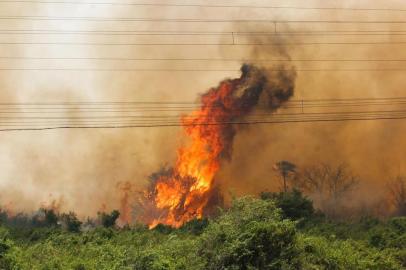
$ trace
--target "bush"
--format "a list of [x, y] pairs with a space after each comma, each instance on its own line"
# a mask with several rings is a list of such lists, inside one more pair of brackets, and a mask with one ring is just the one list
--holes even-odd
[[305, 218], [309, 218], [313, 216], [315, 212], [312, 201], [304, 196], [301, 192], [297, 190], [292, 190], [294, 191], [288, 192], [273, 193], [265, 192], [261, 193], [260, 197], [264, 200], [274, 200], [277, 207], [281, 209], [284, 218], [289, 218], [295, 220]]
[[303, 251], [301, 253], [304, 269], [327, 269], [331, 270], [352, 269], [361, 269], [392, 270], [401, 269], [395, 257], [384, 253], [376, 249], [368, 247], [365, 244], [356, 242], [352, 240], [338, 240], [328, 239], [321, 237], [311, 237], [303, 235], [299, 238], [300, 247]]
[[43, 209], [45, 217], [44, 219], [45, 223], [45, 226], [57, 226], [58, 222], [58, 217], [54, 210], [52, 209]]
[[151, 251], [145, 251], [147, 252], [142, 252], [139, 256], [135, 261], [134, 268], [132, 269], [137, 270], [167, 270], [174, 269], [170, 267], [170, 260], [155, 252]]
[[33, 224], [29, 227], [57, 227], [58, 225], [58, 216], [53, 209], [49, 209], [41, 208], [37, 214], [32, 218], [32, 222], [28, 217], [28, 222]]
[[119, 211], [115, 210], [113, 210], [110, 214], [104, 213], [99, 213], [99, 216], [102, 226], [107, 228], [115, 226], [116, 222], [120, 215]]
[[398, 218], [393, 218], [388, 221], [387, 224], [381, 224], [371, 229], [371, 230], [368, 234], [368, 240], [371, 245], [375, 247], [383, 249], [383, 248], [387, 248], [406, 249], [406, 217], [396, 217]]
[[217, 220], [210, 224], [202, 236], [201, 245], [199, 252], [199, 256], [203, 256], [206, 261], [205, 269], [296, 269], [299, 267], [297, 259], [298, 251], [296, 248], [296, 233], [295, 224], [291, 221], [281, 219], [280, 213], [272, 201], [259, 200], [248, 197], [234, 201], [232, 207], [221, 215]]
[[63, 214], [61, 215], [61, 219], [64, 224], [65, 228], [70, 232], [80, 232], [80, 228], [82, 224], [82, 222], [78, 220], [78, 219], [75, 213], [71, 212], [68, 214]]
[[204, 229], [208, 226], [209, 222], [210, 221], [206, 218], [202, 218], [204, 219], [194, 219], [184, 224], [180, 229], [181, 231], [189, 233], [196, 235], [198, 235], [202, 233]]
[[174, 228], [168, 225], [163, 224], [159, 224], [153, 228], [153, 230], [163, 234], [167, 234], [171, 233], [174, 229]]
[[[104, 214], [104, 225], [79, 233], [71, 233], [78, 229], [76, 216], [72, 213], [59, 216], [60, 221], [75, 224], [74, 229], [65, 231], [57, 227], [27, 227], [21, 226], [24, 222], [17, 223], [18, 227], [0, 227], [0, 269], [30, 270], [51, 269], [74, 269], [79, 270], [92, 269], [133, 270], [218, 270], [243, 270], [304, 269], [309, 270], [324, 269], [329, 270], [342, 269], [361, 270], [365, 269], [378, 270], [406, 269], [406, 238], [405, 234], [406, 218], [395, 218], [387, 221], [365, 218], [359, 221], [339, 222], [326, 219], [311, 218], [298, 227], [298, 222], [290, 219], [283, 219], [288, 216], [307, 217], [298, 209], [293, 206], [309, 208], [307, 203], [296, 203], [307, 199], [292, 192], [288, 194], [274, 194], [262, 200], [251, 197], [246, 197], [234, 200], [230, 208], [220, 211], [216, 218], [193, 220], [178, 229], [163, 225], [158, 226], [152, 231], [143, 225], [128, 227], [124, 229], [112, 228], [119, 213]], [[30, 220], [21, 215], [16, 221]], [[293, 210], [301, 215], [291, 214]]]

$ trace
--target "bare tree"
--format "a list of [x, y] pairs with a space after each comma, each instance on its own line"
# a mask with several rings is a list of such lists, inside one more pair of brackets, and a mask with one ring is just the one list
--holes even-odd
[[299, 179], [298, 177], [298, 184], [305, 192], [315, 194], [322, 199], [324, 197], [326, 188], [328, 184], [329, 172], [332, 170], [325, 164], [321, 164], [304, 169]]
[[336, 203], [344, 195], [355, 188], [359, 181], [358, 178], [350, 173], [348, 168], [344, 163], [335, 168], [331, 168], [327, 167], [329, 169], [328, 174], [330, 175], [328, 183], [329, 196], [333, 198]]
[[299, 183], [298, 184], [305, 192], [314, 197], [315, 201], [317, 201], [320, 207], [324, 211], [329, 215], [334, 216], [344, 197], [355, 188], [359, 181], [357, 177], [353, 175], [345, 164], [341, 164], [335, 167], [327, 164], [321, 164], [304, 169], [302, 173], [298, 179]]
[[391, 202], [395, 208], [396, 214], [401, 216], [405, 216], [406, 214], [406, 177], [404, 176], [398, 176], [391, 180], [388, 184], [388, 189], [390, 194], [391, 200]]
[[280, 174], [282, 177], [283, 182], [284, 192], [287, 192], [288, 189], [287, 184], [287, 179], [289, 176], [290, 175], [295, 173], [296, 171], [296, 165], [288, 161], [281, 161], [277, 163], [276, 163], [274, 167]]

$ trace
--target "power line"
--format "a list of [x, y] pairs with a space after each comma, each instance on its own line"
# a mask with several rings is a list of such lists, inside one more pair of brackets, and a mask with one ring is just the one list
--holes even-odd
[[50, 30], [23, 30], [0, 30], [0, 35], [91, 35], [114, 36], [228, 36], [232, 35], [239, 36], [388, 36], [386, 35], [402, 36], [406, 35], [406, 31], [399, 30], [389, 31], [369, 30], [371, 31], [329, 31], [275, 31], [274, 29], [268, 32], [228, 31], [218, 32], [200, 31], [127, 31], [113, 30], [109, 31], [87, 30], [78, 31]]
[[[0, 71], [41, 71], [58, 72], [62, 71], [81, 72], [140, 72], [238, 72], [240, 69], [181, 69], [151, 68], [122, 68], [108, 69], [86, 68], [0, 68]], [[334, 68], [328, 69], [294, 69], [290, 70], [286, 69], [267, 69], [267, 71], [274, 72], [296, 71], [301, 72], [389, 72], [406, 71], [406, 67], [404, 68], [387, 68], [383, 69], [379, 68], [375, 69], [338, 69]]]
[[[78, 127], [82, 127], [87, 126], [93, 127], [98, 126], [105, 127], [106, 125], [115, 126], [142, 125], [141, 126], [164, 125], [177, 126], [181, 127], [196, 126], [201, 126], [206, 124], [207, 123], [186, 124], [179, 124], [179, 121], [175, 122], [158, 122], [160, 121], [152, 122], [145, 122], [139, 121], [137, 122], [131, 121], [127, 122], [82, 122], [72, 123], [68, 122], [62, 123], [51, 123], [39, 124], [35, 125], [31, 124], [24, 125], [20, 124], [14, 124], [0, 125], [0, 129], [5, 127], [34, 128], [46, 128], [63, 126]], [[288, 122], [309, 122], [313, 121], [315, 122], [323, 120], [328, 121], [338, 120], [343, 121], [350, 121], [354, 119], [372, 120], [373, 119], [386, 119], [388, 118], [403, 119], [406, 115], [400, 115], [396, 116], [371, 116], [359, 118], [350, 117], [338, 118], [325, 118], [291, 119], [261, 120], [262, 119], [256, 120], [254, 119], [242, 122], [246, 123], [269, 122], [275, 123]], [[232, 124], [240, 124], [240, 122], [230, 121], [232, 122], [206, 122], [209, 124], [225, 125]]]
[[[249, 116], [257, 116], [264, 117], [262, 116], [282, 117], [301, 116], [322, 115], [320, 116], [329, 115], [341, 115], [356, 114], [360, 115], [369, 114], [374, 114], [397, 113], [406, 113], [406, 110], [376, 110], [374, 111], [371, 110], [367, 111], [354, 111], [332, 112], [305, 112], [283, 113], [273, 113], [271, 110], [266, 113], [259, 114], [257, 113], [249, 114]], [[0, 119], [4, 120], [5, 119], [37, 119], [42, 120], [59, 119], [57, 120], [64, 119], [73, 120], [77, 119], [81, 120], [88, 119], [121, 119], [150, 118], [154, 116], [136, 115], [104, 115], [102, 116], [98, 115], [96, 116], [40, 116], [24, 116], [18, 117], [4, 116], [0, 116]], [[174, 117], [177, 118], [180, 116], [155, 116], [156, 118]], [[184, 117], [193, 119], [198, 118], [195, 116], [186, 116]], [[204, 114], [200, 116], [208, 116], [211, 114]], [[238, 110], [235, 111], [238, 112]]]
[[61, 45], [65, 46], [68, 45], [91, 46], [286, 46], [309, 45], [402, 45], [406, 44], [406, 41], [381, 41], [369, 42], [365, 41], [361, 42], [290, 42], [250, 43], [242, 43], [236, 42], [230, 41], [232, 42], [220, 43], [194, 43], [190, 42], [180, 43], [154, 43], [150, 42], [140, 43], [131, 43], [97, 42], [99, 43], [91, 42], [0, 42], [0, 45]]
[[135, 57], [48, 57], [14, 56], [0, 56], [0, 59], [15, 60], [85, 60], [128, 61], [204, 61], [245, 62], [405, 62], [406, 59], [263, 59], [241, 58], [157, 58]]
[[[200, 118], [199, 117], [182, 115], [176, 116], [151, 116], [137, 115], [139, 116], [129, 115], [101, 116], [78, 116], [64, 117], [60, 116], [56, 117], [52, 116], [46, 116], [36, 117], [29, 116], [19, 117], [0, 117], [1, 121], [0, 126], [4, 125], [13, 124], [21, 125], [56, 124], [64, 123], [75, 124], [85, 122], [92, 122], [93, 123], [98, 122], [131, 123], [137, 122], [148, 123], [166, 123], [171, 122], [179, 123], [180, 119], [184, 123], [193, 123]], [[256, 120], [254, 121], [264, 120], [269, 118], [276, 119], [317, 119], [323, 117], [342, 117], [340, 118], [363, 117], [392, 116], [406, 115], [406, 110], [387, 110], [385, 111], [365, 111], [343, 112], [320, 112], [282, 113], [274, 113], [270, 112], [261, 114], [251, 114], [243, 118], [246, 120]], [[211, 118], [209, 114], [205, 115], [201, 115], [200, 119], [207, 121], [206, 117]], [[221, 124], [227, 120], [218, 120], [214, 121]]]
[[[209, 115], [200, 115], [200, 119], [192, 115], [152, 115], [148, 116], [144, 115], [118, 115], [72, 116], [68, 117], [62, 116], [34, 116], [12, 117], [8, 116], [0, 117], [0, 127], [9, 127], [8, 129], [3, 128], [2, 131], [23, 130], [38, 130], [82, 128], [115, 128], [138, 127], [192, 126], [206, 125], [251, 124], [278, 123], [309, 122], [320, 122], [366, 120], [393, 119], [402, 119], [406, 118], [406, 110], [369, 110], [367, 111], [305, 112], [281, 113], [280, 112], [274, 113], [270, 112], [266, 113], [254, 113], [249, 115], [242, 121], [232, 121], [222, 120], [210, 121], [211, 118], [204, 118]], [[406, 99], [402, 97], [390, 97], [388, 98], [366, 98], [332, 99], [306, 100], [310, 105], [315, 104], [336, 105], [344, 102], [361, 105], [371, 105], [366, 102], [381, 102], [391, 106]], [[55, 103], [6, 103], [1, 106], [20, 105], [24, 106], [41, 104], [48, 106]], [[107, 104], [110, 106], [112, 102], [106, 102], [94, 102], [93, 105]], [[303, 103], [305, 100], [292, 100], [291, 103]], [[186, 103], [193, 104], [189, 102], [168, 102], [172, 104]], [[155, 103], [145, 102], [141, 102], [141, 104], [150, 104], [155, 106]], [[129, 104], [129, 102], [113, 102], [112, 104], [120, 103]], [[72, 103], [64, 103], [64, 105], [72, 106]], [[162, 101], [157, 103], [162, 105]]]
[[300, 23], [315, 23], [322, 24], [320, 23], [337, 24], [405, 24], [406, 21], [396, 20], [367, 20], [369, 21], [361, 20], [283, 20], [261, 19], [210, 19], [188, 18], [157, 18], [135, 17], [83, 17], [39, 16], [0, 16], [0, 20], [36, 20], [43, 21], [41, 20], [50, 21], [91, 21], [126, 22], [130, 21], [139, 22], [166, 22], [189, 23], [224, 23], [228, 22], [235, 23], [266, 23], [277, 24]]
[[[180, 126], [192, 126], [206, 123], [229, 124], [236, 122], [237, 121], [212, 121], [208, 120], [202, 121], [198, 121], [195, 119], [184, 119], [181, 124], [180, 119], [137, 119], [121, 120], [85, 119], [80, 119], [76, 120], [54, 121], [16, 122], [9, 121], [1, 123], [0, 126], [37, 126], [74, 125], [87, 125], [94, 124], [101, 125], [112, 124], [117, 125], [140, 124], [176, 124]], [[406, 113], [394, 113], [390, 114], [353, 114], [331, 115], [327, 117], [321, 114], [315, 115], [297, 115], [281, 117], [276, 115], [265, 117], [248, 117], [244, 118], [244, 121], [252, 122], [253, 121], [279, 121], [302, 120], [336, 119], [340, 119], [345, 120], [345, 119], [362, 118], [366, 119], [370, 118], [387, 117], [401, 117], [406, 116]]]
[[[106, 117], [113, 118], [156, 118], [169, 118], [173, 117], [176, 118], [183, 117], [185, 113], [190, 113], [200, 109], [196, 107], [196, 108], [169, 110], [104, 110], [84, 110], [80, 109], [72, 110], [68, 109], [58, 110], [54, 110], [26, 111], [12, 111], [14, 110], [4, 111], [5, 110], [0, 111], [0, 115], [28, 115], [26, 114], [35, 115], [53, 114], [72, 113], [79, 113], [83, 116], [77, 117], [81, 119], [84, 115], [88, 114], [90, 115], [99, 114], [116, 113], [114, 114], [132, 113], [134, 114], [129, 115], [117, 115], [112, 117], [108, 116]], [[289, 107], [289, 106], [281, 108], [282, 110], [295, 109], [305, 109], [332, 108], [336, 109], [342, 107], [342, 108], [355, 107], [371, 107], [379, 105], [392, 106], [396, 106], [389, 104], [378, 104], [374, 105], [354, 105], [332, 106], [299, 106]], [[163, 113], [179, 113], [181, 114], [161, 115], [146, 115], [143, 113], [159, 113]], [[9, 116], [8, 118], [0, 117], [0, 119], [10, 119], [25, 118], [23, 117]], [[269, 115], [267, 114], [261, 114], [255, 113], [254, 116], [261, 115]], [[62, 117], [71, 119], [75, 117]], [[276, 115], [282, 115], [284, 114], [278, 113]], [[263, 111], [265, 112], [268, 110], [264, 109]], [[36, 117], [32, 117], [30, 118], [36, 119]], [[307, 114], [302, 112], [301, 114]], [[61, 117], [57, 117], [59, 120]], [[100, 116], [101, 118], [105, 116]], [[137, 113], [135, 116], [134, 113]]]
[[[134, 104], [138, 105], [139, 104], [143, 105], [148, 104], [170, 105], [175, 104], [201, 104], [197, 101], [193, 102], [189, 101], [87, 101], [83, 102], [16, 102], [0, 102], [0, 106], [16, 105], [101, 105], [113, 105], [120, 104], [118, 105], [128, 104], [132, 105]], [[406, 100], [406, 96], [399, 97], [373, 97], [343, 98], [335, 98], [313, 99], [293, 99], [288, 101], [289, 103], [316, 102], [318, 103], [323, 102], [346, 102], [351, 101], [358, 102], [381, 101], [386, 101], [390, 102], [393, 101]]]
[[209, 4], [177, 4], [155, 3], [134, 3], [128, 2], [124, 3], [110, 2], [86, 2], [64, 1], [42, 1], [22, 0], [4, 1], [0, 1], [0, 3], [23, 3], [46, 4], [53, 4], [76, 5], [102, 5], [125, 6], [135, 6], [158, 7], [182, 7], [205, 8], [235, 8], [258, 9], [282, 9], [305, 10], [337, 10], [360, 11], [396, 11], [401, 12], [406, 11], [406, 9], [398, 8], [371, 8], [331, 7], [306, 7], [290, 6], [250, 5], [223, 5], [219, 4], [215, 5]]
[[[178, 107], [138, 107], [119, 106], [116, 108], [110, 106], [105, 108], [99, 107], [41, 107], [30, 107], [26, 108], [20, 107], [6, 107], [0, 108], [0, 114], [25, 114], [29, 113], [40, 114], [71, 112], [90, 113], [125, 113], [130, 112], [134, 113], [147, 112], [184, 112], [193, 111], [202, 108], [197, 105], [196, 106]], [[317, 104], [313, 103], [309, 104], [303, 102], [302, 104], [289, 104], [285, 105], [280, 109], [296, 109], [301, 108], [305, 109], [322, 108], [334, 108], [336, 109], [342, 107], [354, 107], [389, 106], [406, 105], [406, 102], [382, 103], [345, 103], [333, 104], [335, 103]], [[205, 106], [205, 108], [221, 108], [220, 104], [211, 106]]]
[[[64, 111], [72, 112], [76, 111], [81, 112], [164, 112], [166, 111], [171, 112], [193, 110], [199, 109], [203, 106], [206, 108], [222, 108], [222, 105], [203, 105], [197, 102], [110, 102], [80, 102], [78, 103], [0, 103], [0, 113], [35, 113], [66, 112]], [[292, 100], [283, 105], [281, 109], [300, 108], [330, 108], [349, 107], [372, 106], [389, 106], [406, 105], [406, 98], [385, 98], [369, 99], [354, 99], [310, 100]]]
[[[222, 105], [203, 105], [198, 102], [158, 102], [150, 101], [148, 102], [139, 101], [135, 102], [82, 102], [60, 103], [0, 103], [0, 114], [38, 114], [61, 113], [112, 113], [130, 113], [181, 112], [191, 112], [199, 109], [203, 106], [206, 108], [211, 108], [222, 107]], [[357, 107], [377, 107], [406, 105], [406, 98], [401, 97], [393, 98], [363, 98], [341, 99], [321, 99], [315, 100], [307, 99], [297, 100], [290, 100], [280, 108], [284, 110], [291, 109], [301, 109], [332, 108], [336, 109], [340, 108]], [[157, 115], [149, 116], [142, 115], [142, 117], [154, 117], [152, 118], [162, 117]], [[165, 115], [164, 117], [177, 117], [180, 115]], [[266, 110], [268, 109], [259, 107], [256, 111]]]
[[[208, 105], [201, 104], [199, 101], [172, 101], [168, 102], [160, 101], [112, 101], [108, 102], [104, 101], [86, 101], [84, 102], [21, 102], [17, 103], [9, 102], [0, 102], [0, 111], [9, 110], [92, 110], [116, 110], [117, 108], [129, 110], [145, 110], [158, 109], [162, 110], [183, 109], [194, 109], [202, 107], [222, 107], [222, 104]], [[395, 105], [406, 105], [406, 97], [383, 97], [381, 98], [363, 98], [331, 99], [294, 99], [290, 100], [281, 107], [283, 108], [300, 107], [304, 106], [307, 107], [330, 106], [334, 107], [339, 106], [354, 106]]]
[[[82, 72], [86, 71], [97, 72], [134, 72], [138, 71], [147, 72], [231, 72], [240, 71], [237, 69], [167, 69], [163, 68], [153, 69], [140, 68], [122, 69], [107, 69], [87, 68], [0, 68], [0, 71], [63, 71]], [[287, 71], [285, 70], [272, 70], [275, 71]]]
[[[126, 113], [133, 112], [131, 113], [152, 112], [190, 112], [196, 110], [200, 108], [200, 106], [179, 107], [167, 107], [158, 109], [155, 107], [145, 107], [141, 108], [137, 107], [123, 107], [119, 109], [112, 107], [99, 108], [95, 107], [59, 107], [30, 107], [26, 108], [18, 107], [12, 107], [0, 108], [0, 114], [25, 114], [29, 113], [40, 114], [71, 112], [88, 113]], [[350, 107], [368, 107], [377, 106], [381, 107], [386, 106], [391, 106], [406, 105], [406, 102], [396, 102], [394, 103], [353, 103], [331, 104], [309, 104], [305, 103], [301, 104], [291, 104], [285, 105], [280, 109], [298, 109], [303, 108], [303, 109], [326, 108], [334, 108], [336, 109], [341, 107], [345, 108]], [[209, 106], [209, 108], [213, 107], [214, 108], [222, 106], [216, 106], [212, 105], [214, 106]]]
[[345, 119], [341, 118], [309, 119], [288, 120], [274, 121], [261, 121], [243, 122], [213, 123], [186, 124], [157, 124], [135, 125], [122, 125], [88, 126], [68, 126], [70, 125], [62, 126], [49, 127], [27, 128], [16, 128], [0, 129], [1, 132], [10, 131], [43, 131], [47, 130], [68, 129], [113, 129], [136, 128], [144, 128], [167, 127], [192, 126], [224, 125], [253, 125], [266, 124], [299, 123], [333, 122], [354, 121], [379, 120], [399, 120], [406, 119], [406, 115], [403, 116], [391, 117], [390, 116], [363, 118], [347, 118]]
[[[142, 115], [117, 115], [75, 116], [21, 116], [17, 117], [5, 116], [1, 116], [0, 118], [2, 121], [7, 120], [30, 120], [28, 121], [37, 120], [52, 120], [87, 121], [91, 121], [100, 120], [107, 121], [106, 119], [112, 120], [110, 119], [119, 120], [123, 119], [130, 120], [156, 120], [179, 119], [179, 118], [186, 119], [196, 119], [200, 117], [205, 117], [210, 116], [209, 112], [208, 114], [203, 114], [198, 117], [191, 115], [154, 115], [150, 116]], [[267, 113], [253, 113], [248, 115], [247, 118], [257, 117], [264, 118], [271, 117], [275, 118], [279, 117], [312, 117], [327, 116], [370, 115], [395, 114], [406, 114], [406, 110], [370, 110], [368, 111], [356, 111], [314, 112], [300, 112], [284, 113], [268, 111]]]
[[[207, 124], [241, 124], [241, 122], [217, 120], [214, 122], [206, 122], [210, 115], [200, 115], [201, 119], [207, 119], [202, 122], [194, 122], [199, 118], [192, 115], [100, 115], [62, 116], [49, 116], [49, 111], [42, 111], [41, 113], [46, 113], [46, 116], [4, 116], [0, 117], [0, 127], [26, 127], [35, 128], [44, 127], [48, 129], [69, 127], [70, 128], [99, 128], [107, 125], [114, 126], [132, 126], [136, 125], [144, 127], [161, 126], [182, 126]], [[336, 111], [332, 112], [328, 111], [320, 112], [294, 112], [290, 113], [284, 112], [275, 112], [260, 113], [256, 112], [244, 117], [243, 124], [277, 122], [307, 122], [330, 121], [344, 121], [357, 119], [361, 120], [402, 118], [406, 117], [406, 110], [368, 110], [366, 111]], [[399, 101], [405, 98], [398, 98], [366, 98], [344, 99], [307, 100], [310, 105], [320, 103], [326, 105], [344, 101], [348, 103], [349, 99], [354, 104], [370, 106], [370, 104], [362, 104], [372, 100], [380, 100], [388, 105], [398, 105], [395, 103], [390, 103]], [[299, 100], [292, 100], [293, 103], [304, 102]], [[24, 106], [35, 105], [31, 103], [25, 103]], [[25, 112], [31, 115], [32, 112]], [[51, 105], [47, 102], [46, 105]]]
[[105, 35], [179, 35], [214, 35], [218, 36], [225, 35], [229, 36], [231, 34], [243, 36], [259, 35], [263, 36], [270, 35], [270, 36], [275, 35], [398, 35], [406, 35], [406, 30], [317, 30], [295, 31], [282, 31], [273, 29], [269, 31], [229, 31], [231, 30], [223, 31], [182, 31], [160, 30], [82, 30], [69, 30], [35, 29], [0, 29], [0, 34], [56, 34]]

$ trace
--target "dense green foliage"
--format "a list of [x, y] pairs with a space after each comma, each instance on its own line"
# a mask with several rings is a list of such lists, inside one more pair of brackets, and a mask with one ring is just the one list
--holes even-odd
[[110, 214], [103, 213], [99, 213], [99, 217], [103, 226], [109, 228], [107, 227], [112, 227], [115, 225], [116, 221], [118, 218], [120, 214], [117, 210], [113, 210]]
[[303, 219], [303, 218], [307, 219], [311, 217], [315, 214], [315, 209], [313, 208], [313, 204], [311, 200], [303, 196], [301, 192], [294, 189], [293, 191], [289, 192], [272, 193], [268, 192], [262, 192], [260, 195], [261, 199], [266, 200], [273, 200], [275, 203], [277, 208], [280, 208], [282, 211], [283, 217], [294, 220]]
[[177, 229], [161, 225], [150, 231], [141, 225], [120, 229], [114, 227], [112, 221], [117, 219], [117, 212], [101, 215], [102, 226], [82, 226], [74, 214], [62, 215], [63, 225], [56, 221], [52, 214], [45, 215], [41, 220], [50, 226], [12, 226], [5, 222], [0, 229], [0, 269], [71, 269], [75, 270], [94, 269], [172, 270], [179, 269], [207, 270], [222, 269], [226, 270], [285, 269], [374, 269], [378, 270], [393, 269], [406, 269], [406, 218], [395, 218], [385, 221], [368, 218], [355, 222], [333, 222], [315, 213], [311, 202], [295, 191], [287, 194], [262, 194], [262, 199], [247, 197], [236, 199], [230, 208], [221, 211], [217, 216], [210, 219], [194, 220]]

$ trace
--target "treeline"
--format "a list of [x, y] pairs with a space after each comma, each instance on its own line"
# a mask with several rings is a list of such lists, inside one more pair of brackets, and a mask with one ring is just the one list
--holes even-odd
[[274, 193], [264, 192], [256, 197], [235, 198], [230, 207], [220, 210], [215, 216], [205, 219], [191, 221], [177, 229], [162, 225], [150, 230], [144, 225], [135, 225], [119, 228], [113, 225], [118, 212], [100, 214], [96, 225], [86, 227], [85, 223], [80, 225], [81, 230], [70, 230], [66, 223], [66, 215], [54, 215], [43, 210], [39, 217], [35, 218], [35, 226], [17, 227], [4, 223], [0, 229], [0, 269], [72, 269], [76, 270], [93, 269], [171, 270], [180, 269], [206, 270], [228, 269], [232, 270], [315, 269], [406, 269], [406, 217], [399, 217], [382, 220], [366, 216], [350, 221], [339, 221], [314, 208], [313, 203], [299, 191], [288, 188], [285, 192]]
[[15, 215], [11, 215], [6, 211], [0, 209], [0, 225], [17, 230], [27, 230], [39, 228], [59, 228], [71, 232], [77, 232], [90, 229], [98, 226], [102, 226], [107, 228], [115, 226], [116, 222], [120, 215], [119, 211], [113, 210], [111, 213], [99, 212], [96, 219], [89, 218], [85, 221], [81, 221], [74, 212], [64, 213], [60, 213], [53, 209], [41, 208], [34, 213], [29, 214], [21, 212]]
[[384, 218], [392, 216], [406, 216], [406, 176], [400, 175], [381, 180], [379, 192], [370, 192], [374, 189], [367, 185], [368, 183], [352, 172], [350, 168], [345, 164], [332, 165], [323, 163], [301, 168], [288, 161], [280, 161], [274, 167], [281, 179], [281, 190], [286, 191], [295, 189], [300, 191], [310, 197], [313, 201], [316, 207], [326, 215], [333, 219], [347, 219], [347, 220], [364, 216], [372, 216]]

